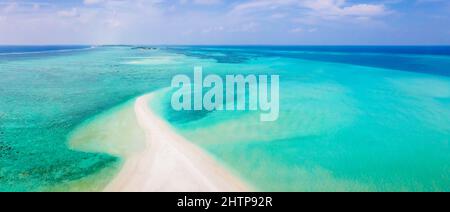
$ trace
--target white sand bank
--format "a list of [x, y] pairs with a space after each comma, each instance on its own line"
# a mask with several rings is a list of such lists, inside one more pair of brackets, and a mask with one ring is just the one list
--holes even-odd
[[228, 172], [210, 156], [202, 150], [180, 136], [164, 121], [155, 114], [149, 108], [148, 103], [152, 98], [152, 94], [138, 98], [135, 103], [135, 109], [137, 120], [146, 133], [146, 147], [142, 150], [125, 158], [125, 163], [120, 172], [112, 182], [106, 187], [105, 191], [123, 191], [142, 192], [146, 191], [177, 192], [217, 192], [240, 191], [248, 191], [249, 187]]

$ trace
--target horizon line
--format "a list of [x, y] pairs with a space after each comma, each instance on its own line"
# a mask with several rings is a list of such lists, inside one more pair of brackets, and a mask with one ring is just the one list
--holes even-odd
[[159, 46], [232, 46], [230, 47], [237, 46], [283, 46], [287, 47], [291, 46], [308, 47], [306, 46], [315, 47], [328, 47], [339, 46], [343, 47], [346, 46], [350, 47], [354, 46], [355, 47], [360, 46], [375, 47], [379, 46], [392, 47], [405, 47], [409, 46], [420, 47], [450, 47], [450, 44], [62, 44], [64, 43], [56, 44], [1, 44], [0, 42], [0, 46], [101, 46]]

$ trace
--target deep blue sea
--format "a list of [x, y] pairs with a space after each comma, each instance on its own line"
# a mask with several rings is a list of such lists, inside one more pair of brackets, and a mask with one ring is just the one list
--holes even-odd
[[[390, 69], [417, 72], [425, 72], [431, 74], [450, 76], [449, 65], [449, 61], [441, 58], [450, 56], [450, 46], [233, 46], [229, 47], [223, 46], [197, 46], [193, 47], [174, 47], [168, 48], [176, 51], [187, 52], [192, 56], [215, 59], [219, 62], [234, 63], [239, 63], [253, 57], [283, 57], [328, 62], [343, 63], [356, 65]], [[208, 54], [208, 53], [223, 53], [223, 55]]]

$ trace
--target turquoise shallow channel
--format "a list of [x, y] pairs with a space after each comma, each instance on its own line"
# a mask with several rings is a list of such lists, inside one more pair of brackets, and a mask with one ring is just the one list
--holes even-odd
[[[76, 130], [91, 123], [103, 124], [116, 119], [104, 119], [105, 115], [114, 116], [119, 108], [131, 107], [130, 101], [139, 96], [157, 91], [161, 94], [148, 105], [171, 124], [184, 137], [206, 150], [245, 181], [261, 191], [450, 191], [450, 47], [342, 47], [210, 46], [172, 46], [149, 48], [134, 48], [130, 46], [80, 47], [53, 47], [27, 48], [1, 47], [0, 60], [0, 191], [102, 190], [118, 171], [123, 161], [120, 156], [96, 151], [90, 152], [72, 148], [69, 141]], [[275, 122], [259, 122], [259, 112], [192, 111], [175, 112], [170, 105], [171, 93], [158, 91], [169, 86], [175, 74], [192, 74], [194, 66], [203, 66], [205, 74], [280, 74], [280, 119]]]

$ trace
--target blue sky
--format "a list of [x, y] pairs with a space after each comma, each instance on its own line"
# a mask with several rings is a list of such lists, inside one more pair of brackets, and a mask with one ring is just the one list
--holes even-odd
[[450, 44], [450, 1], [446, 0], [241, 0], [0, 0], [0, 44], [221, 44], [260, 44], [337, 45], [411, 45]]

